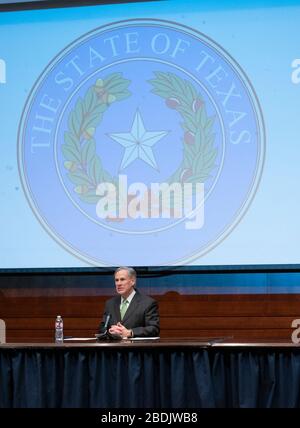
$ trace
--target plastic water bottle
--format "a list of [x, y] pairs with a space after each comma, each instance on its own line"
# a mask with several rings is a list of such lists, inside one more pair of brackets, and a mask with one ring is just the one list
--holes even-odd
[[63, 320], [61, 316], [59, 314], [56, 318], [55, 325], [55, 342], [58, 343], [63, 343]]

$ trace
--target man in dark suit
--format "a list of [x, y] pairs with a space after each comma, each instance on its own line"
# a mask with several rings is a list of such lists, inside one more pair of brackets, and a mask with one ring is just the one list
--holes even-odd
[[100, 333], [105, 321], [109, 318], [108, 332], [114, 337], [124, 338], [141, 337], [155, 337], [159, 336], [160, 328], [159, 322], [158, 303], [152, 298], [142, 294], [135, 288], [136, 284], [136, 273], [134, 269], [129, 267], [121, 267], [115, 270], [114, 276], [116, 291], [118, 295], [108, 300], [105, 305], [103, 321], [100, 325]]

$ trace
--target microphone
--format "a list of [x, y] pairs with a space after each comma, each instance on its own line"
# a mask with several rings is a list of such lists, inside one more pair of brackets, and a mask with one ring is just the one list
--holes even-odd
[[111, 316], [111, 314], [107, 314], [106, 317], [104, 325], [103, 329], [104, 327], [105, 332], [107, 331], [109, 323]]
[[107, 314], [105, 320], [103, 327], [101, 327], [102, 332], [95, 335], [97, 339], [102, 339], [107, 338], [108, 332], [108, 328], [109, 322], [111, 318], [111, 314]]

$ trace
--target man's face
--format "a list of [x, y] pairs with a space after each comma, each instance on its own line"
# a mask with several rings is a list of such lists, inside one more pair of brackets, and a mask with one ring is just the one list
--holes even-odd
[[135, 279], [134, 277], [130, 277], [128, 272], [125, 270], [119, 270], [115, 275], [115, 284], [117, 293], [123, 297], [126, 298], [129, 296], [133, 289], [135, 284]]

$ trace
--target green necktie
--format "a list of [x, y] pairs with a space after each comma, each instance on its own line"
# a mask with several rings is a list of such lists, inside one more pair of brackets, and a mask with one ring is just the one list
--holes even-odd
[[123, 319], [127, 309], [128, 305], [128, 300], [123, 300], [122, 305], [121, 303], [120, 310], [121, 320]]

